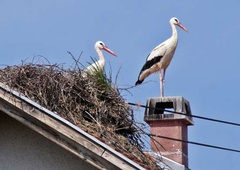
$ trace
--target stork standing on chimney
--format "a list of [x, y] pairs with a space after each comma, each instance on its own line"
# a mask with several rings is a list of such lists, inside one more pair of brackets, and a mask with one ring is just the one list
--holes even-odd
[[178, 26], [184, 30], [184, 31], [188, 32], [188, 31], [180, 22], [176, 17], [174, 17], [169, 20], [172, 30], [172, 36], [168, 39], [160, 44], [154, 48], [148, 56], [146, 60], [146, 62], [142, 68], [139, 74], [138, 79], [135, 84], [136, 85], [141, 84], [144, 80], [147, 77], [153, 73], [159, 71], [160, 83], [160, 94], [162, 98], [164, 95], [164, 86], [165, 76], [166, 70], [170, 63], [172, 59], [177, 46], [178, 38], [178, 36], [176, 26]]
[[83, 72], [82, 76], [85, 77], [89, 74], [91, 74], [99, 70], [103, 70], [104, 69], [105, 61], [102, 51], [103, 50], [107, 51], [107, 52], [116, 57], [117, 55], [111, 50], [101, 41], [97, 41], [94, 46], [99, 58], [99, 60], [87, 67]]

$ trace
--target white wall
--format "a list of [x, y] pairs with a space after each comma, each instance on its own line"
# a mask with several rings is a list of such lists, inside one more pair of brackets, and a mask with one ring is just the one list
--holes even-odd
[[1, 112], [0, 113], [0, 170], [91, 170], [95, 168], [87, 164], [79, 158], [52, 142], [30, 129], [20, 123], [12, 118]]

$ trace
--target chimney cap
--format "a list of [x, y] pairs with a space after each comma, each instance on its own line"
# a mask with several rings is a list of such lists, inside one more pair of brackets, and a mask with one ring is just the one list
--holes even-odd
[[[160, 97], [148, 98], [147, 101], [146, 105], [149, 107], [145, 109], [145, 111], [144, 120], [147, 122], [159, 120], [174, 120], [179, 119], [183, 120], [189, 125], [194, 125], [193, 120], [191, 116], [192, 115], [191, 111], [190, 104], [186, 99], [181, 96], [171, 96], [169, 97]], [[171, 108], [171, 111], [178, 112], [185, 114], [186, 115], [183, 115], [175, 113], [164, 112], [165, 109], [170, 110]], [[153, 109], [155, 108], [160, 108], [158, 109]]]

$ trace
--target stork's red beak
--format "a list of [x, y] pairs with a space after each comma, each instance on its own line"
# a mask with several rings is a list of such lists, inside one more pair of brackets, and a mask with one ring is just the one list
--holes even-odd
[[177, 25], [184, 30], [184, 31], [189, 32], [181, 23], [178, 23]]
[[117, 57], [117, 54], [116, 54], [106, 46], [104, 46], [103, 49], [104, 50], [116, 57]]

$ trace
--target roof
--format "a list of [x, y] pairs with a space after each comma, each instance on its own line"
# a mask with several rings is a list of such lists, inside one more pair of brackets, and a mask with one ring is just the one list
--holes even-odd
[[85, 161], [99, 169], [145, 169], [139, 165], [120, 153], [116, 151], [104, 143], [82, 130], [78, 127], [49, 110], [45, 108], [15, 91], [0, 83], [0, 110], [10, 116], [47, 138], [57, 144], [79, 157], [81, 159]]
[[160, 153], [152, 152], [147, 152], [150, 156], [154, 158], [159, 166], [164, 170], [190, 170], [189, 168], [181, 164], [166, 157], [161, 155]]

